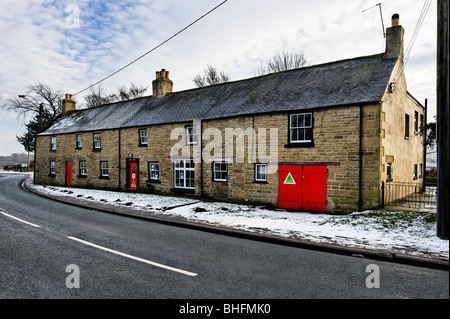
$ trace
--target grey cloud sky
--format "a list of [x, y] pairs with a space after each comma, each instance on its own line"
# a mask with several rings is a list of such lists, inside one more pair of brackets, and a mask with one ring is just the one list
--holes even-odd
[[[27, 86], [41, 82], [65, 93], [74, 93], [112, 73], [160, 43], [223, 1], [222, 0], [114, 1], [65, 1], [33, 0], [29, 1], [1, 0], [0, 6], [0, 93], [5, 99], [24, 92]], [[361, 11], [376, 5], [377, 1], [333, 0], [230, 0], [217, 10], [166, 44], [102, 84], [106, 93], [112, 93], [120, 86], [127, 86], [131, 83], [150, 87], [156, 71], [164, 68], [170, 71], [175, 91], [193, 88], [192, 78], [209, 63], [230, 75], [231, 81], [252, 77], [261, 63], [282, 47], [292, 50], [304, 50], [311, 65], [378, 53], [385, 49], [378, 7], [363, 13]], [[436, 1], [434, 1], [422, 26], [405, 70], [409, 90], [421, 103], [428, 97], [430, 108], [435, 107]], [[424, 3], [418, 0], [389, 0], [382, 3], [385, 28], [389, 26], [392, 14], [400, 13], [400, 22], [405, 29], [405, 47], [407, 46], [415, 27]], [[15, 136], [24, 133], [23, 121], [0, 111], [0, 156], [24, 150], [15, 140]], [[76, 5], [80, 10], [80, 28], [68, 28], [66, 7]], [[84, 93], [75, 98], [82, 103]]]

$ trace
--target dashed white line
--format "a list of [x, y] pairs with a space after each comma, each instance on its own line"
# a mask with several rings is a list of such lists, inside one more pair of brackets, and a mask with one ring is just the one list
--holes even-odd
[[112, 253], [118, 255], [132, 259], [138, 261], [154, 266], [165, 269], [183, 274], [189, 276], [194, 277], [198, 275], [198, 274], [184, 270], [172, 267], [158, 263], [138, 257], [134, 256], [124, 253], [111, 249], [80, 239], [75, 237], [69, 236], [67, 238], [84, 244], [93, 247]]
[[40, 226], [26, 221], [11, 215], [4, 212], [0, 211], [0, 214], [2, 214], [6, 216], [16, 220], [18, 221], [34, 227], [39, 228], [40, 228]]

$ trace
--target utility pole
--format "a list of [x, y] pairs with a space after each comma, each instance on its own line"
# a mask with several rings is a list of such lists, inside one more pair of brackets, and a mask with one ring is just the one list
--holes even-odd
[[450, 202], [449, 190], [450, 177], [449, 179], [450, 169], [449, 138], [449, 22], [448, 18], [449, 8], [449, 0], [438, 0], [437, 3], [437, 143], [438, 175], [437, 220], [437, 236], [447, 239], [449, 238], [449, 218]]

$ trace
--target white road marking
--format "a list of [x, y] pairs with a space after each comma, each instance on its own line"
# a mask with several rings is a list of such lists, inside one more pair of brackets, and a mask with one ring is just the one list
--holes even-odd
[[176, 272], [189, 276], [194, 277], [198, 275], [198, 274], [180, 269], [168, 266], [161, 264], [148, 260], [138, 257], [134, 256], [114, 250], [80, 239], [76, 238], [77, 237], [68, 236], [67, 238], [71, 239], [72, 240], [77, 241], [86, 245], [100, 249], [105, 251], [125, 257], [138, 261], [152, 265], [158, 267]]
[[0, 214], [2, 214], [6, 216], [21, 222], [37, 228], [40, 228], [40, 226], [26, 221], [18, 218], [16, 217], [0, 211]]

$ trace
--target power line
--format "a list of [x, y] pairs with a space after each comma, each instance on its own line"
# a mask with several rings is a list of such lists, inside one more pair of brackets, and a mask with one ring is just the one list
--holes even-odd
[[225, 0], [219, 4], [185, 27], [150, 50], [140, 56], [126, 65], [114, 72], [93, 84], [82, 90], [72, 95], [74, 96], [85, 91], [102, 82], [118, 73], [136, 62], [157, 49], [189, 28], [217, 9], [229, 0]]
[[432, 2], [432, 0], [426, 0], [423, 5], [422, 10], [419, 16], [415, 29], [408, 45], [405, 51], [403, 63], [402, 67], [399, 68], [394, 78], [394, 82], [396, 82], [401, 73], [403, 72], [405, 67], [408, 62], [411, 51], [414, 44], [416, 40], [425, 18], [428, 12]]

